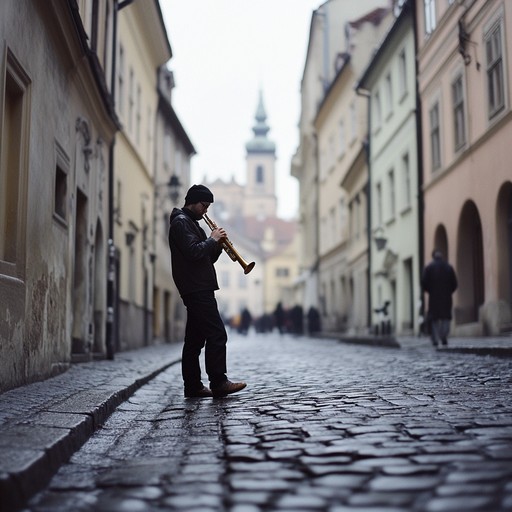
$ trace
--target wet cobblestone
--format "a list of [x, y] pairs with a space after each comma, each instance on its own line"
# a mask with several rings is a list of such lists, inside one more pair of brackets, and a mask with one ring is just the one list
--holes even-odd
[[247, 380], [248, 389], [223, 399], [184, 399], [179, 366], [171, 366], [121, 404], [99, 431], [60, 469], [46, 490], [32, 498], [26, 511], [136, 511], [141, 510], [255, 512], [265, 511], [392, 512], [416, 511], [435, 512], [498, 512], [512, 509], [512, 360], [436, 351], [429, 347], [400, 350], [339, 344], [335, 341], [272, 336], [233, 338], [228, 349], [231, 378]]

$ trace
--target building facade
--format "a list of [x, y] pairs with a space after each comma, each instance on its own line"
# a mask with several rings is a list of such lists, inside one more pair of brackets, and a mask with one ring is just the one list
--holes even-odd
[[416, 107], [417, 105], [413, 2], [404, 2], [392, 26], [368, 66], [358, 85], [361, 91], [369, 93], [370, 108], [369, 125], [369, 155], [371, 207], [371, 264], [370, 269], [372, 325], [377, 327], [380, 315], [376, 313], [387, 301], [391, 332], [402, 335], [418, 332], [421, 300], [420, 279], [422, 263], [420, 256], [420, 216], [418, 199], [421, 195], [418, 164]]
[[38, 2], [5, 0], [0, 5], [1, 72], [0, 77], [0, 293], [0, 391], [49, 376], [67, 368], [70, 362], [95, 354], [105, 357], [106, 273], [108, 226], [108, 205], [109, 148], [118, 127], [110, 98], [113, 45], [113, 2], [107, 1], [93, 9], [91, 3], [61, 0]]
[[[388, 6], [381, 0], [365, 0], [357, 2], [345, 2], [341, 0], [328, 0], [312, 13], [307, 53], [300, 89], [301, 93], [301, 110], [299, 122], [299, 144], [291, 162], [291, 175], [299, 180], [299, 273], [295, 285], [295, 301], [301, 305], [304, 311], [308, 311], [311, 307], [322, 310], [330, 328], [347, 322], [350, 306], [349, 299], [342, 294], [349, 293], [351, 284], [343, 281], [341, 276], [330, 278], [328, 283], [321, 284], [319, 274], [321, 252], [327, 254], [331, 236], [329, 222], [338, 224], [337, 232], [332, 234], [332, 239], [342, 246], [341, 238], [346, 237], [347, 227], [341, 227], [341, 212], [340, 207], [342, 200], [341, 175], [334, 188], [336, 197], [328, 207], [321, 204], [321, 166], [329, 166], [328, 160], [322, 161], [319, 135], [315, 126], [315, 119], [323, 125], [323, 117], [319, 115], [319, 108], [322, 104], [349, 51], [350, 20], [356, 20], [374, 9]], [[329, 159], [334, 163], [339, 155], [339, 126], [336, 135], [327, 135], [327, 140], [324, 144], [324, 158]], [[353, 271], [364, 273], [364, 256], [355, 256], [362, 248], [354, 246], [352, 254]], [[339, 254], [328, 260], [338, 259], [334, 265], [339, 268], [345, 266], [344, 257]], [[359, 183], [351, 193], [351, 199], [359, 195]], [[328, 295], [332, 298], [330, 310], [327, 305]], [[344, 197], [343, 207], [346, 211], [348, 198]], [[320, 247], [323, 228], [324, 249]], [[347, 114], [347, 127], [351, 125], [350, 116]], [[330, 264], [324, 257], [324, 268]], [[358, 308], [365, 308], [364, 302], [360, 302]], [[349, 224], [348, 215], [344, 222]], [[364, 323], [368, 319], [365, 312]], [[334, 156], [328, 157], [331, 151]], [[346, 305], [345, 311], [341, 303]], [[322, 228], [322, 214], [324, 219]]]
[[123, 350], [149, 344], [152, 339], [152, 307], [154, 271], [152, 259], [153, 247], [154, 195], [155, 128], [159, 101], [158, 86], [158, 71], [172, 56], [158, 2], [132, 2], [120, 11], [118, 17], [117, 74], [116, 108], [122, 127], [116, 139], [114, 154], [115, 187], [114, 191], [115, 211], [115, 222], [114, 239], [118, 253], [118, 282], [116, 299], [119, 320], [118, 343], [117, 350]]
[[153, 248], [150, 257], [153, 263], [154, 277], [151, 309], [153, 316], [152, 332], [153, 338], [166, 342], [183, 341], [186, 317], [186, 310], [172, 278], [168, 237], [170, 214], [173, 208], [183, 206], [183, 198], [190, 185], [190, 169], [191, 159], [195, 153], [195, 149], [183, 127], [172, 105], [172, 91], [174, 87], [173, 72], [163, 65], [159, 70], [158, 95], [158, 106], [156, 116], [154, 160], [154, 183]]
[[[367, 244], [358, 243], [366, 239], [367, 213], [366, 205], [367, 166], [358, 159], [364, 152], [367, 127], [367, 103], [364, 97], [357, 95], [354, 84], [366, 65], [373, 50], [382, 38], [391, 17], [389, 8], [377, 8], [354, 20], [350, 20], [346, 26], [346, 51], [337, 55], [338, 71], [319, 106], [314, 125], [317, 135], [319, 158], [319, 296], [323, 330], [337, 332], [365, 332], [368, 325], [368, 269]], [[341, 184], [350, 184], [345, 179], [349, 175], [354, 185], [344, 189]]]
[[448, 1], [433, 0], [422, 2], [417, 9], [418, 43], [418, 79], [421, 98], [422, 142], [424, 150], [425, 260], [429, 259], [432, 248], [439, 248], [454, 266], [460, 284], [454, 296], [454, 331], [460, 335], [497, 334], [511, 330], [512, 272], [512, 182], [510, 168], [510, 142], [512, 135], [511, 93], [512, 73], [512, 59], [510, 37], [512, 26], [512, 4], [506, 0], [472, 1]]
[[71, 363], [100, 358], [113, 358], [115, 351], [153, 342], [153, 326], [158, 339], [171, 341], [183, 315], [174, 305], [177, 298], [169, 274], [169, 250], [155, 234], [157, 213], [163, 230], [163, 213], [170, 214], [169, 201], [157, 201], [157, 191], [173, 196], [172, 186], [161, 190], [155, 184], [179, 173], [182, 194], [189, 181], [189, 159], [195, 151], [171, 106], [171, 72], [157, 72], [172, 57], [158, 1], [132, 2], [78, 0], [6, 1], [0, 4], [0, 38], [2, 47], [0, 89], [0, 391], [65, 371]]

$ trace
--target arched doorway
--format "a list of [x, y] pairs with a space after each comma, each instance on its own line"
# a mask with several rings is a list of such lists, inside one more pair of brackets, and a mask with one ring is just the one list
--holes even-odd
[[76, 191], [76, 205], [74, 262], [73, 285], [73, 315], [72, 338], [72, 354], [80, 354], [89, 353], [90, 349], [88, 337], [87, 292], [88, 284], [88, 258], [87, 235], [87, 215], [88, 203], [86, 195], [78, 188]]
[[458, 228], [457, 253], [457, 264], [456, 268], [459, 285], [457, 306], [455, 310], [455, 318], [457, 324], [469, 323], [478, 321], [478, 313], [480, 306], [484, 303], [485, 293], [483, 251], [483, 239], [481, 222], [477, 207], [473, 201], [469, 200], [464, 205], [461, 212]]
[[496, 208], [496, 222], [497, 230], [496, 237], [497, 241], [498, 273], [498, 295], [499, 299], [505, 300], [512, 304], [512, 183], [508, 182], [502, 186], [499, 193]]
[[449, 254], [448, 239], [446, 230], [444, 225], [441, 224], [437, 226], [434, 237], [434, 245], [431, 249], [430, 253], [435, 249], [441, 251], [445, 259], [449, 262]]
[[103, 234], [101, 224], [98, 218], [96, 228], [94, 254], [94, 292], [93, 300], [94, 310], [93, 314], [94, 324], [94, 344], [93, 351], [96, 353], [105, 353], [105, 345], [104, 336], [105, 320], [104, 316], [105, 306], [106, 282], [105, 272], [107, 261], [104, 246]]

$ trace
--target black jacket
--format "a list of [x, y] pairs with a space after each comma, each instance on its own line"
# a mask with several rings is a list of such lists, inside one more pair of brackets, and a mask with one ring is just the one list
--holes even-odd
[[208, 238], [199, 224], [191, 215], [187, 209], [174, 208], [170, 216], [169, 241], [173, 278], [181, 296], [200, 291], [219, 290], [214, 264], [222, 251], [222, 246], [212, 238]]
[[456, 275], [452, 266], [441, 258], [436, 257], [424, 270], [421, 282], [423, 290], [429, 294], [428, 307], [428, 316], [431, 320], [448, 319], [452, 319], [452, 293], [456, 290], [458, 285]]

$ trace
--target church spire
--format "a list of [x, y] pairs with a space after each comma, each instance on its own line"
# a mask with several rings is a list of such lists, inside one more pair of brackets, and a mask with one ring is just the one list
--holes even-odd
[[255, 123], [252, 129], [254, 134], [253, 138], [246, 143], [246, 149], [248, 153], [271, 153], [275, 152], [275, 143], [266, 137], [270, 128], [266, 122], [267, 118], [263, 100], [263, 94], [260, 88], [259, 95], [259, 99], [255, 116]]

